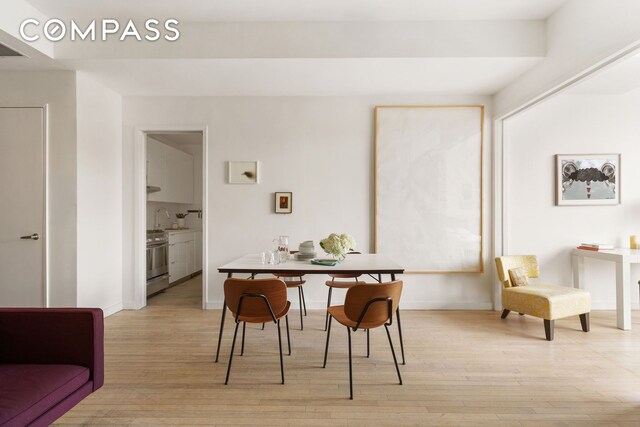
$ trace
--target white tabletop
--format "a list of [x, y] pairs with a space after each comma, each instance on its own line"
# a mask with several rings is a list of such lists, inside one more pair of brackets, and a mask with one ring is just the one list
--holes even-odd
[[224, 273], [234, 273], [238, 272], [249, 273], [270, 273], [274, 272], [289, 273], [319, 274], [336, 273], [343, 273], [400, 274], [404, 272], [404, 268], [388, 258], [387, 256], [380, 254], [357, 254], [347, 255], [346, 259], [342, 261], [336, 266], [326, 266], [313, 264], [309, 261], [298, 261], [293, 259], [286, 262], [275, 265], [267, 264], [262, 264], [260, 254], [249, 254], [224, 265], [218, 268], [218, 271]]
[[617, 262], [640, 263], [640, 250], [636, 249], [617, 248], [610, 250], [601, 250], [595, 251], [579, 249], [573, 249], [573, 255], [583, 257], [593, 258]]

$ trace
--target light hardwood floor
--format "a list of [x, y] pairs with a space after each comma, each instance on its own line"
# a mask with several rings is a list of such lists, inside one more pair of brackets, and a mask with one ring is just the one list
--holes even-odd
[[[614, 311], [592, 312], [590, 333], [582, 333], [578, 317], [557, 321], [555, 342], [545, 342], [542, 320], [512, 313], [506, 321], [501, 320], [498, 312], [472, 311], [404, 311], [403, 320], [407, 366], [400, 366], [405, 385], [399, 386], [383, 328], [372, 331], [372, 357], [367, 360], [364, 333], [354, 335], [354, 401], [348, 400], [347, 332], [334, 323], [327, 369], [321, 369], [325, 339], [323, 311], [311, 310], [305, 321], [305, 331], [299, 331], [298, 311], [293, 309], [290, 319], [293, 356], [285, 356], [286, 385], [280, 383], [276, 328], [271, 324], [263, 330], [248, 324], [245, 356], [236, 355], [229, 385], [223, 385], [234, 326], [228, 319], [219, 363], [213, 364], [220, 312], [200, 310], [200, 278], [196, 278], [152, 299], [144, 310], [122, 312], [105, 319], [106, 384], [58, 421], [59, 425], [321, 425], [344, 426], [384, 425], [530, 426], [535, 425], [640, 425], [640, 317], [634, 312], [633, 332], [616, 330]], [[397, 334], [393, 335], [398, 350]]]

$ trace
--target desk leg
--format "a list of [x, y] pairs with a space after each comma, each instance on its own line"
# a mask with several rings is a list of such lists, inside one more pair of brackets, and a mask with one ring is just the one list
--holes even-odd
[[616, 265], [616, 299], [617, 321], [617, 328], [624, 330], [631, 330], [631, 305], [630, 296], [631, 292], [630, 285], [630, 263], [617, 262]]
[[[226, 299], [224, 299], [223, 303], [220, 326], [219, 335], [216, 354], [215, 363], [217, 363], [218, 362], [220, 349], [224, 326], [227, 306], [226, 305]], [[232, 273], [228, 273], [228, 278], [232, 278]]]
[[584, 257], [577, 255], [572, 255], [572, 262], [573, 276], [574, 288], [581, 289], [585, 289], [585, 285], [584, 262]]

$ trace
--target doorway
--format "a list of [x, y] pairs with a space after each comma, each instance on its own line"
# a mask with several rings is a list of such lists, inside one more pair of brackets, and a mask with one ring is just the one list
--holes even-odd
[[3, 207], [0, 211], [0, 220], [3, 225], [0, 229], [0, 307], [45, 307], [47, 303], [46, 280], [46, 220], [45, 209], [46, 197], [45, 166], [46, 162], [45, 127], [45, 107], [29, 107], [23, 108], [1, 107], [0, 112], [0, 139], [4, 151], [0, 159], [0, 199]]
[[[207, 267], [205, 262], [207, 255], [207, 224], [205, 211], [207, 204], [207, 127], [157, 126], [136, 130], [135, 167], [134, 173], [136, 186], [134, 198], [135, 214], [134, 263], [135, 269], [134, 292], [135, 304], [132, 308], [140, 308], [163, 300], [166, 293], [184, 292], [184, 288], [189, 288], [192, 299], [197, 298], [197, 305], [205, 308], [207, 289]], [[166, 249], [154, 247], [164, 244]], [[148, 248], [148, 241], [154, 249]]]

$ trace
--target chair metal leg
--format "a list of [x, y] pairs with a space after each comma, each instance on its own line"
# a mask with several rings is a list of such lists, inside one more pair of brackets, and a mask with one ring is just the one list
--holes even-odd
[[229, 380], [230, 373], [235, 345], [238, 331], [239, 323], [240, 322], [237, 322], [235, 328], [234, 334], [229, 360], [228, 367], [225, 381], [225, 385], [227, 385]]
[[280, 360], [281, 370], [281, 384], [285, 384], [284, 373], [283, 356], [282, 349], [281, 336], [280, 323], [280, 319], [278, 319], [277, 324], [278, 333], [279, 347]]
[[397, 360], [394, 349], [390, 333], [387, 325], [385, 323], [385, 328], [389, 342], [397, 373], [399, 381], [399, 384], [402, 385], [402, 380], [398, 365]]
[[367, 336], [367, 356], [365, 357], [369, 358], [370, 356], [370, 330], [368, 329], [366, 330]]
[[302, 296], [301, 287], [298, 287], [299, 298], [300, 312], [300, 317], [301, 329], [299, 330], [303, 330], [303, 309]]
[[353, 400], [353, 388], [352, 367], [352, 355], [351, 334], [351, 330], [348, 326], [347, 328], [348, 332], [348, 336], [349, 358], [349, 378], [350, 396], [350, 400]]
[[324, 368], [326, 367], [328, 351], [330, 336], [330, 330], [331, 326], [332, 316], [329, 316], [328, 324], [327, 329], [327, 335], [325, 351], [323, 367]]
[[544, 319], [544, 324], [546, 339], [551, 342], [554, 338], [554, 320], [548, 320]]
[[585, 332], [589, 332], [590, 328], [589, 313], [586, 313], [579, 315], [581, 323], [582, 329]]
[[223, 302], [222, 312], [221, 319], [217, 349], [216, 354], [215, 363], [217, 363], [219, 358], [219, 354], [221, 346], [221, 342], [224, 328], [226, 309], [227, 308], [226, 303], [226, 298]]
[[244, 352], [245, 342], [245, 338], [246, 322], [242, 322], [243, 324], [242, 335], [242, 339], [241, 352], [240, 356], [243, 356]]
[[327, 310], [325, 318], [325, 327], [324, 329], [326, 332], [328, 324], [329, 320], [329, 314], [328, 309], [330, 306], [331, 299], [332, 293], [332, 287], [329, 287], [328, 297], [327, 306]]
[[288, 348], [288, 354], [290, 357], [291, 353], [291, 346], [289, 328], [288, 315], [285, 316], [287, 334]]
[[501, 315], [501, 319], [505, 319], [510, 313], [510, 310], [504, 309]]
[[306, 300], [305, 298], [303, 286], [298, 287], [300, 288], [301, 293], [302, 297], [302, 301], [304, 308], [304, 316], [307, 316]]
[[404, 349], [402, 331], [401, 324], [399, 306], [396, 311], [396, 315], [398, 326], [399, 338], [401, 350], [402, 360], [402, 365], [406, 365]]

